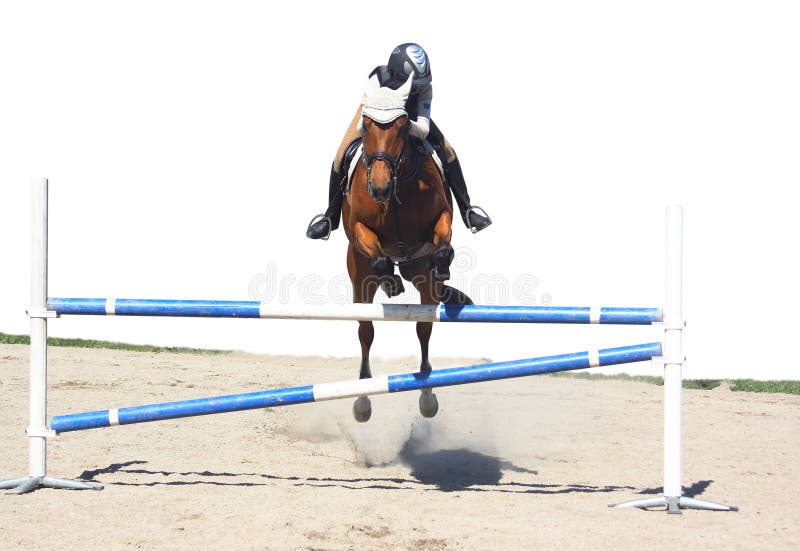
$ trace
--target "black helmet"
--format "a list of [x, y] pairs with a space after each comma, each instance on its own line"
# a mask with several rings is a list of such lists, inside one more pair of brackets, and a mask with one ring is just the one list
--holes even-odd
[[414, 78], [412, 82], [413, 89], [417, 90], [421, 87], [430, 83], [432, 79], [429, 59], [424, 49], [416, 43], [405, 43], [398, 46], [392, 51], [387, 65], [390, 71], [396, 75], [401, 75], [406, 78], [414, 72]]

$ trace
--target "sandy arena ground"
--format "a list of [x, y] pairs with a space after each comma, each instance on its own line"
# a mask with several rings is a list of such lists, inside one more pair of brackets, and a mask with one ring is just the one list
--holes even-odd
[[[533, 377], [437, 390], [441, 409], [434, 420], [422, 420], [417, 410], [417, 393], [373, 397], [373, 416], [369, 424], [356, 424], [350, 414], [351, 400], [234, 413], [64, 434], [49, 443], [49, 475], [90, 479], [106, 486], [101, 492], [41, 490], [25, 496], [0, 495], [0, 549], [403, 549], [426, 550], [463, 549], [797, 549], [800, 538], [800, 396], [736, 393], [723, 389], [684, 392], [684, 493], [739, 506], [740, 513], [686, 511], [680, 516], [654, 511], [608, 509], [610, 503], [661, 493], [662, 388], [641, 383]], [[233, 353], [219, 356], [50, 348], [50, 415], [356, 378], [358, 361], [307, 357], [275, 357]], [[27, 474], [27, 346], [0, 345], [0, 406], [1, 428], [0, 477], [9, 478]], [[411, 358], [401, 362], [373, 362], [374, 373], [414, 371], [418, 362]], [[466, 360], [439, 358], [433, 367], [463, 365]]]

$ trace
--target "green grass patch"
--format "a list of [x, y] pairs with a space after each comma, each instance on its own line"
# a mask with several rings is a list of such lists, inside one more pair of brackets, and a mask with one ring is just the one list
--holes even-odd
[[[68, 338], [48, 337], [48, 346], [120, 350], [125, 351], [162, 353], [164, 352], [197, 354], [208, 355], [218, 355], [231, 353], [230, 351], [189, 348], [185, 347], [165, 347], [150, 345], [140, 345], [125, 343], [88, 339]], [[0, 344], [30, 344], [30, 339], [28, 335], [11, 335], [0, 332]]]
[[707, 390], [711, 390], [718, 387], [722, 384], [722, 380], [712, 379], [691, 379], [687, 380], [683, 380], [683, 389]]
[[761, 381], [749, 379], [738, 379], [730, 382], [731, 390], [745, 392], [757, 392], [780, 393], [800, 395], [800, 381], [783, 380], [771, 381]]
[[549, 375], [555, 377], [586, 380], [617, 380], [641, 382], [663, 386], [663, 377], [657, 376], [646, 376], [640, 375], [634, 376], [626, 374], [611, 374], [613, 375], [585, 372], [557, 372]]
[[[800, 395], [800, 381], [783, 380], [773, 381], [763, 381], [748, 379], [727, 380], [730, 390], [736, 392], [754, 392], [791, 394]], [[555, 377], [588, 380], [617, 380], [641, 382], [663, 386], [663, 377], [657, 376], [633, 376], [625, 374], [603, 374], [584, 372], [562, 372], [549, 375]], [[722, 384], [723, 380], [717, 379], [684, 379], [682, 383], [684, 389], [695, 390], [713, 390]]]
[[0, 344], [24, 344], [26, 345], [30, 343], [30, 339], [28, 335], [11, 335], [3, 333], [0, 333]]

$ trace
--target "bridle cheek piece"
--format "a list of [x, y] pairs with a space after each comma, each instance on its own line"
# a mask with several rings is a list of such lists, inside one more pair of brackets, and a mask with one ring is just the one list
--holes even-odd
[[368, 153], [364, 149], [362, 159], [367, 175], [367, 183], [371, 182], [371, 169], [373, 161], [380, 160], [385, 162], [389, 165], [390, 173], [390, 195], [397, 205], [403, 204], [399, 198], [399, 189], [398, 180], [400, 168], [405, 159], [407, 144], [407, 134], [410, 124], [408, 119], [403, 127], [399, 130], [399, 134], [403, 137], [403, 145], [400, 154], [396, 157], [383, 150]]

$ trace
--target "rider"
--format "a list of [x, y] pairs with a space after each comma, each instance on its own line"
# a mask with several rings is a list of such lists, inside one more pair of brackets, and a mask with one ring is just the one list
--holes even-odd
[[[420, 139], [426, 139], [437, 152], [444, 165], [446, 181], [454, 195], [465, 225], [475, 233], [491, 225], [492, 220], [472, 207], [459, 161], [454, 150], [430, 117], [432, 93], [430, 62], [424, 49], [416, 43], [406, 43], [394, 48], [386, 65], [375, 67], [369, 78], [377, 78], [380, 85], [397, 89], [413, 73], [412, 88], [406, 104], [410, 123], [410, 134]], [[347, 175], [342, 164], [345, 153], [354, 142], [359, 139], [358, 123], [362, 117], [360, 106], [344, 137], [332, 165], [329, 183], [329, 205], [325, 213], [315, 217], [309, 225], [306, 234], [311, 239], [327, 239], [331, 231], [337, 228], [340, 221], [342, 204]]]

